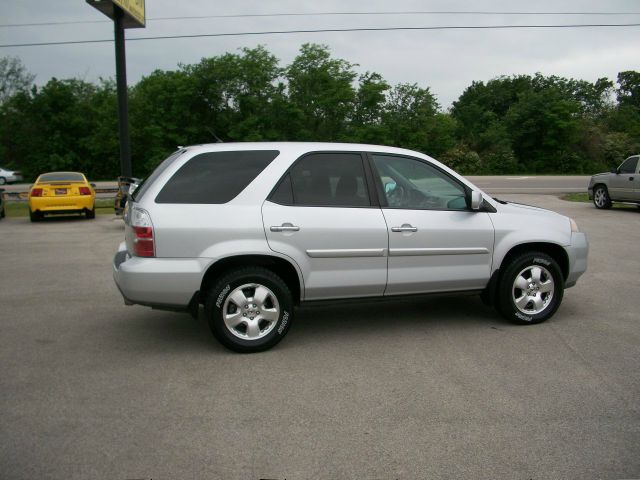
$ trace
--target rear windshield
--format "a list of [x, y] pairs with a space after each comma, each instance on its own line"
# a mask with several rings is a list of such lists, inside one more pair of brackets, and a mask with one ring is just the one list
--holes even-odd
[[156, 198], [156, 203], [193, 204], [220, 204], [229, 202], [241, 192], [278, 156], [279, 151], [269, 150], [242, 151], [213, 152], [196, 155], [182, 166], [165, 185]]
[[173, 153], [159, 164], [153, 172], [141, 182], [138, 186], [134, 191], [131, 196], [134, 201], [140, 201], [145, 193], [148, 189], [161, 174], [170, 166], [173, 161], [187, 150], [182, 149], [177, 151]]
[[52, 173], [42, 174], [39, 178], [38, 183], [59, 182], [83, 182], [86, 180], [82, 174], [73, 172], [54, 172]]

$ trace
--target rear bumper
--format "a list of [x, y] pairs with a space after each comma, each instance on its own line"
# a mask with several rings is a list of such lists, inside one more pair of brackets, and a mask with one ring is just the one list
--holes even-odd
[[587, 265], [588, 251], [589, 247], [587, 238], [585, 234], [581, 232], [573, 232], [571, 236], [571, 244], [565, 247], [569, 260], [569, 273], [565, 282], [565, 289], [574, 286], [580, 277], [587, 269]]
[[175, 310], [187, 310], [192, 303], [195, 294], [199, 291], [202, 279], [208, 263], [205, 259], [179, 259], [131, 257], [126, 250], [126, 246], [123, 241], [113, 260], [113, 272], [114, 280], [126, 303], [131, 304], [137, 304], [160, 308]]
[[29, 207], [31, 211], [50, 212], [64, 212], [75, 211], [94, 210], [95, 199], [89, 195], [84, 196], [70, 196], [48, 197], [29, 197]]

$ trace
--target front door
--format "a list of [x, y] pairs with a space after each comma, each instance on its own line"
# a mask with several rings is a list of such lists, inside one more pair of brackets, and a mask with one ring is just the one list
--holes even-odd
[[364, 168], [364, 157], [359, 153], [327, 153], [307, 154], [297, 161], [282, 179], [274, 192], [264, 204], [262, 209], [264, 226], [270, 248], [295, 260], [302, 271], [305, 289], [305, 300], [375, 296], [382, 295], [386, 284], [388, 239], [385, 221], [381, 209], [373, 204]]
[[609, 192], [612, 199], [617, 200], [627, 200], [631, 201], [635, 199], [638, 187], [636, 177], [639, 175], [636, 174], [638, 166], [638, 155], [627, 159], [619, 166], [617, 174], [612, 174], [609, 184]]
[[388, 277], [385, 295], [481, 289], [485, 287], [490, 277], [494, 239], [494, 228], [487, 212], [471, 211], [467, 206], [465, 187], [454, 178], [425, 160], [401, 156], [381, 154], [372, 154], [373, 163], [381, 183], [386, 205], [383, 210], [389, 233]]

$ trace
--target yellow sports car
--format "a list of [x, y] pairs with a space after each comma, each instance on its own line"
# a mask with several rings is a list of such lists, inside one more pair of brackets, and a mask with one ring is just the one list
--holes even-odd
[[46, 214], [84, 213], [89, 220], [95, 218], [95, 192], [93, 187], [82, 173], [72, 172], [53, 172], [40, 175], [30, 190], [28, 201], [30, 218], [32, 222], [38, 221]]

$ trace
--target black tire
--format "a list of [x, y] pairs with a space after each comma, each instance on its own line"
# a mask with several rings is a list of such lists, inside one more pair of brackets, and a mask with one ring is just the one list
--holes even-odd
[[86, 218], [89, 219], [94, 219], [95, 217], [95, 207], [91, 210], [86, 210]]
[[[520, 255], [508, 261], [501, 275], [498, 286], [496, 304], [498, 311], [507, 319], [518, 324], [533, 324], [540, 323], [552, 317], [560, 305], [562, 300], [564, 289], [564, 278], [557, 262], [547, 254], [540, 252], [529, 252]], [[519, 289], [515, 283], [519, 277], [527, 290]], [[533, 278], [532, 268], [540, 272], [538, 283]], [[523, 300], [520, 307], [516, 304], [516, 297]], [[553, 286], [551, 296], [545, 289]], [[542, 305], [537, 308], [534, 302], [542, 301]], [[552, 284], [548, 284], [548, 280], [552, 280]]]
[[[216, 283], [207, 293], [205, 301], [205, 313], [211, 330], [215, 338], [226, 347], [236, 352], [247, 353], [267, 350], [277, 344], [287, 334], [293, 319], [293, 302], [290, 290], [284, 281], [270, 270], [258, 267], [246, 267], [229, 272]], [[243, 318], [238, 317], [240, 324], [235, 328], [228, 327], [224, 319], [224, 314], [232, 315], [237, 314], [242, 314]], [[265, 287], [269, 294], [263, 304], [254, 298], [256, 286]], [[235, 293], [239, 292], [247, 299], [247, 304], [239, 305], [230, 298]], [[260, 319], [267, 310], [276, 312], [277, 318], [270, 321]], [[242, 337], [257, 333], [261, 336], [251, 339]], [[249, 325], [253, 322], [254, 330], [250, 332]], [[248, 306], [246, 314], [241, 311]], [[249, 286], [243, 290], [239, 288]]]
[[37, 222], [41, 220], [42, 219], [42, 215], [41, 213], [37, 211], [33, 212], [34, 211], [29, 210], [29, 215], [31, 223], [32, 222]]
[[0, 185], [5, 185], [7, 182], [5, 177], [0, 177]]
[[611, 199], [608, 193], [607, 187], [603, 185], [598, 185], [594, 188], [593, 197], [593, 202], [596, 208], [601, 209], [610, 209], [612, 205]]
[[4, 206], [2, 206], [2, 208], [0, 210], [0, 218], [5, 218], [6, 215]]

